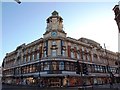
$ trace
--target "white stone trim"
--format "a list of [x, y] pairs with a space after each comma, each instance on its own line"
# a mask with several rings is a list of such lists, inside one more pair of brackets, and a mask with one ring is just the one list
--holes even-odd
[[88, 77], [89, 76], [102, 76], [102, 77], [106, 76], [110, 76], [110, 74], [106, 73], [89, 73]]
[[47, 74], [47, 72], [40, 72], [40, 75], [45, 74]]
[[69, 74], [73, 75], [77, 73], [76, 72], [64, 71], [62, 71], [62, 74]]

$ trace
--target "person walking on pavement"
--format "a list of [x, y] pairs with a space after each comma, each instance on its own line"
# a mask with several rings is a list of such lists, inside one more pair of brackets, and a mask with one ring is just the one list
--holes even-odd
[[114, 87], [113, 86], [112, 80], [109, 81], [110, 85], [110, 88]]

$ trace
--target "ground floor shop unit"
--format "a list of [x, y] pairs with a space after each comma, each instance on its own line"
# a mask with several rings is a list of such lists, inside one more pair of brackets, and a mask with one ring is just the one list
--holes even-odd
[[[3, 80], [1, 80], [5, 83], [14, 84], [33, 85], [38, 85], [42, 87], [64, 87], [68, 86], [73, 87], [87, 85], [105, 84], [110, 83], [111, 81], [115, 81], [112, 83], [116, 83], [116, 82], [120, 83], [120, 76], [118, 72], [118, 68], [116, 67], [110, 67], [103, 65], [99, 65], [91, 63], [83, 63], [78, 61], [67, 59], [64, 60], [56, 59], [52, 61], [51, 59], [49, 60], [47, 59], [46, 61], [44, 60], [40, 62], [39, 61], [34, 63], [25, 64], [18, 66], [7, 69], [3, 71]], [[115, 75], [111, 76], [109, 72], [110, 72]]]
[[[84, 86], [99, 85], [105, 84], [109, 84], [111, 80], [111, 78], [110, 77], [106, 77], [92, 76], [85, 76], [75, 75], [77, 76], [65, 75], [65, 76], [61, 74], [53, 74], [55, 75], [40, 76], [32, 76], [34, 75], [29, 76], [13, 77], [9, 77], [3, 78], [3, 82], [5, 83], [12, 84], [18, 84], [35, 86], [46, 87], [65, 87], [69, 86], [69, 87]], [[114, 83], [120, 83], [120, 77], [116, 77], [115, 76], [113, 84]]]

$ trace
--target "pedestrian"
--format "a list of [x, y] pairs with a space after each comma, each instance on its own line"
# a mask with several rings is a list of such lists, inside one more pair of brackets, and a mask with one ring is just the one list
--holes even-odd
[[44, 86], [43, 81], [44, 80], [40, 80], [40, 84], [42, 88]]
[[67, 81], [67, 87], [69, 87], [70, 83], [69, 85], [69, 80], [67, 79], [66, 83]]
[[109, 81], [110, 85], [110, 88], [114, 87], [113, 86], [113, 84], [111, 80]]
[[28, 81], [26, 79], [25, 81], [26, 85], [28, 85]]

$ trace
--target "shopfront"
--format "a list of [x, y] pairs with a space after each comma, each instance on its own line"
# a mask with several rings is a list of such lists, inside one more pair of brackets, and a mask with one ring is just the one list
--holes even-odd
[[68, 76], [70, 77], [66, 76], [62, 76], [58, 77], [59, 76], [55, 77], [41, 77], [40, 80], [40, 86], [45, 87], [72, 87], [82, 85], [82, 79], [80, 77]]

